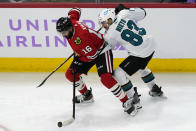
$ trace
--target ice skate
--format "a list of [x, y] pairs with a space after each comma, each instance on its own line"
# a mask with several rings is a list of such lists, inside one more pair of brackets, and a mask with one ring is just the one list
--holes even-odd
[[132, 99], [128, 99], [127, 101], [123, 103], [124, 112], [125, 112], [130, 115], [133, 116], [135, 116], [137, 114], [138, 110], [135, 104], [133, 104]]
[[129, 99], [132, 99], [133, 103], [136, 107], [138, 109], [142, 108], [141, 104], [140, 103], [140, 98], [138, 98], [142, 95], [139, 95], [137, 91], [137, 87], [133, 87], [127, 91], [126, 92], [127, 95]]
[[90, 103], [94, 102], [94, 99], [92, 94], [92, 90], [91, 87], [89, 91], [88, 89], [84, 94], [77, 95], [75, 98], [75, 103]]
[[137, 87], [134, 87], [134, 90], [135, 92], [132, 98], [132, 102], [137, 109], [141, 109], [142, 107], [142, 105], [140, 103], [140, 98], [138, 98], [142, 95], [138, 94], [137, 89]]
[[161, 89], [163, 87], [159, 87], [159, 86], [155, 84], [149, 92], [149, 95], [153, 97], [158, 97], [167, 99], [167, 95], [166, 97]]

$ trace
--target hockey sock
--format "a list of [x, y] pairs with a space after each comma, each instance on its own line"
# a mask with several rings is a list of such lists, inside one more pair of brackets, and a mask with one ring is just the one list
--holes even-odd
[[117, 83], [116, 85], [115, 85], [111, 88], [110, 89], [113, 94], [123, 103], [127, 100], [128, 100], [128, 98], [126, 94], [125, 93]]
[[152, 88], [155, 84], [155, 78], [153, 74], [150, 70], [146, 68], [147, 69], [141, 70], [139, 71], [139, 75], [140, 74], [142, 79], [144, 82], [145, 83], [146, 83], [149, 88], [152, 89]]
[[85, 83], [84, 83], [82, 79], [78, 80], [80, 81], [77, 81], [75, 85], [76, 85], [76, 89], [82, 94], [83, 94], [87, 91], [87, 87]]
[[127, 92], [126, 91], [130, 90], [133, 86], [130, 80], [129, 82], [124, 85], [123, 85], [120, 87], [124, 90], [123, 91]]
[[[82, 74], [78, 73], [77, 73], [75, 77], [77, 78], [75, 78], [76, 80], [75, 85], [77, 90], [82, 94], [84, 94], [87, 90], [86, 84], [84, 83], [81, 76], [80, 75]], [[72, 73], [70, 68], [69, 68], [66, 73], [65, 75], [67, 79], [71, 82], [73, 82], [73, 73]]]
[[105, 87], [106, 86], [109, 90], [110, 88], [110, 90], [120, 101], [124, 103], [128, 98], [124, 91], [123, 91], [117, 82], [113, 77], [112, 74], [108, 73], [105, 73], [101, 75], [101, 81]]

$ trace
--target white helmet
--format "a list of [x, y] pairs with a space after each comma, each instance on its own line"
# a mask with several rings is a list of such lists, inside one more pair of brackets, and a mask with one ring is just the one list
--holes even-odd
[[115, 12], [111, 9], [105, 9], [101, 11], [98, 16], [99, 24], [100, 24], [105, 21], [107, 23], [108, 23], [108, 19], [111, 18], [113, 21], [115, 17]]

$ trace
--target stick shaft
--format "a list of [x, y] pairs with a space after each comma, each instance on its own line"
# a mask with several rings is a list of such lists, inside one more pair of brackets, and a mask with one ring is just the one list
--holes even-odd
[[[75, 87], [76, 75], [75, 65], [73, 63], [73, 72], [74, 70], [73, 77], [73, 119], [75, 119], [75, 89], [76, 91]], [[75, 58], [75, 53], [74, 55], [74, 60]]]
[[47, 80], [52, 74], [53, 74], [61, 67], [74, 55], [74, 53], [72, 54], [62, 63], [53, 71], [43, 80], [41, 84], [36, 87], [41, 87]]

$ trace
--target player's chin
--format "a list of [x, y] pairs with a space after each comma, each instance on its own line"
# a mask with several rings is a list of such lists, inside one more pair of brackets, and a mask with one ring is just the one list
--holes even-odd
[[107, 30], [109, 29], [109, 26], [107, 26], [103, 27]]

